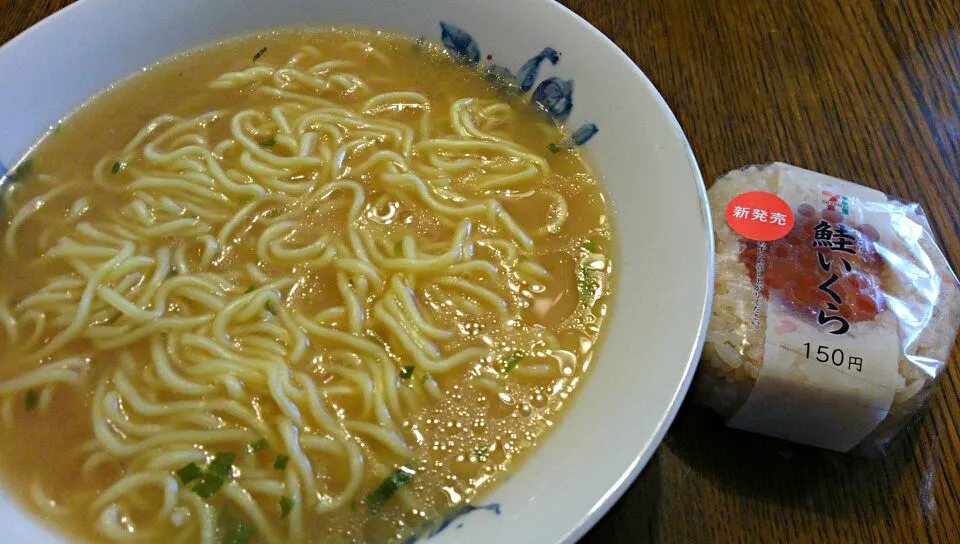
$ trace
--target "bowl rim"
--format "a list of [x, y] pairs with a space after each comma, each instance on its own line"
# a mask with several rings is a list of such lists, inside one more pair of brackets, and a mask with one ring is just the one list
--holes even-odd
[[[673, 392], [670, 403], [659, 417], [655, 430], [608, 490], [594, 501], [592, 508], [574, 522], [560, 523], [569, 527], [559, 542], [572, 543], [584, 536], [610, 509], [623, 495], [636, 479], [662, 443], [691, 385], [704, 346], [713, 298], [715, 274], [715, 249], [714, 228], [702, 172], [688, 138], [674, 112], [655, 85], [632, 58], [606, 35], [573, 10], [553, 0], [517, 0], [536, 5], [540, 9], [552, 9], [558, 11], [581, 27], [632, 70], [633, 74], [646, 88], [657, 107], [669, 123], [673, 136], [679, 137], [682, 144], [684, 158], [694, 177], [683, 181], [695, 183], [707, 241], [705, 248], [707, 268], [704, 285], [697, 287], [702, 296], [698, 309], [699, 315], [695, 342], [687, 355], [680, 381]], [[89, 9], [96, 0], [77, 0], [36, 22], [0, 46], [0, 55], [35, 33], [43, 26], [70, 16], [75, 11]], [[63, 533], [44, 522], [40, 522], [47, 530], [53, 529], [58, 536], [63, 537]], [[33, 515], [16, 504], [26, 518], [34, 519]], [[607, 319], [615, 319], [618, 304], [614, 303], [613, 314]], [[0, 489], [0, 501], [4, 493]]]
[[[708, 269], [701, 304], [696, 342], [689, 353], [681, 380], [674, 392], [669, 405], [658, 422], [656, 430], [613, 486], [595, 502], [594, 507], [577, 521], [562, 539], [563, 543], [574, 543], [586, 534], [617, 502], [637, 478], [659, 447], [672, 424], [691, 385], [705, 342], [713, 300], [715, 275], [715, 251], [714, 228], [706, 188], [698, 162], [688, 139], [674, 112], [655, 85], [634, 60], [606, 35], [581, 16], [562, 3], [545, 0], [578, 23], [628, 65], [647, 88], [660, 110], [666, 114], [672, 128], [682, 140], [685, 158], [693, 171], [699, 199], [708, 242], [706, 248]], [[608, 319], [615, 319], [617, 308], [615, 303], [613, 313]]]

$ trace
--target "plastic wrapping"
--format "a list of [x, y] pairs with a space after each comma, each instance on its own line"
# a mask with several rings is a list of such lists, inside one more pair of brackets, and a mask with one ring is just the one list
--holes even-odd
[[730, 426], [837, 451], [871, 452], [883, 447], [920, 409], [944, 370], [960, 321], [960, 290], [957, 279], [937, 245], [920, 206], [899, 201], [872, 189], [782, 163], [747, 167], [724, 175], [708, 190], [716, 236], [716, 278], [713, 311], [695, 390], [698, 398], [724, 416]]

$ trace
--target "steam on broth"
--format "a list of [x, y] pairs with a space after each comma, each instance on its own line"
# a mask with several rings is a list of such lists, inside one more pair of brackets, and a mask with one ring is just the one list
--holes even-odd
[[612, 246], [605, 199], [597, 180], [579, 153], [555, 146], [565, 136], [523, 100], [436, 48], [401, 36], [345, 30], [280, 32], [236, 39], [181, 55], [128, 79], [90, 102], [44, 139], [4, 188], [0, 283], [0, 475], [28, 509], [76, 537], [99, 542], [386, 542], [426, 531], [501, 480], [550, 429], [593, 358], [608, 299]]

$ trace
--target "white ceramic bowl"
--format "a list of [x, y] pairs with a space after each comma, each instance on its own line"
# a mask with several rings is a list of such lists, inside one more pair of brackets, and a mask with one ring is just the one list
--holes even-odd
[[[596, 522], [635, 478], [661, 440], [687, 390], [702, 346], [713, 286], [713, 238], [704, 189], [696, 162], [676, 119], [648, 79], [610, 40], [570, 11], [549, 0], [181, 0], [82, 0], [42, 22], [0, 48], [0, 161], [9, 166], [54, 123], [100, 90], [142, 67], [185, 49], [230, 36], [290, 25], [381, 27], [440, 41], [442, 20], [469, 32], [482, 56], [493, 55], [497, 64], [514, 70], [547, 46], [563, 54], [558, 63], [544, 62], [538, 82], [554, 76], [575, 82], [569, 125], [573, 128], [593, 122], [600, 130], [586, 145], [611, 195], [620, 248], [616, 265], [618, 292], [599, 360], [555, 431], [524, 465], [485, 501], [500, 504], [499, 516], [490, 510], [475, 511], [431, 539], [431, 544], [456, 542], [539, 543], [574, 541]], [[0, 524], [3, 542], [61, 542], [50, 529], [24, 515], [7, 497], [0, 496]]]

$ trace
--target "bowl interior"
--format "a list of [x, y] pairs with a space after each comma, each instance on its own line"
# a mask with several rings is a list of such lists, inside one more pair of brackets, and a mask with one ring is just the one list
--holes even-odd
[[[549, 0], [419, 0], [415, 2], [282, 0], [267, 2], [260, 0], [167, 0], [81, 0], [0, 48], [0, 74], [11, 74], [0, 88], [0, 162], [9, 166], [55, 122], [114, 81], [181, 50], [231, 36], [278, 27], [348, 25], [385, 28], [440, 41], [440, 21], [450, 22], [471, 33], [481, 51], [513, 70], [548, 45], [563, 54], [556, 66], [545, 63], [539, 79], [555, 76], [574, 81], [574, 107], [568, 123], [572, 128], [594, 122], [600, 131], [585, 145], [611, 196], [619, 250], [614, 262], [617, 292], [599, 360], [559, 424], [541, 447], [484, 502], [500, 504], [499, 515], [490, 510], [475, 511], [436, 536], [432, 542], [558, 542], [576, 539], [600, 517], [636, 475], [660, 441], [688, 387], [701, 348], [713, 285], [712, 230], [699, 171], [679, 124], [651, 83], [613, 43], [570, 11]], [[37, 543], [61, 541], [0, 496], [0, 522], [9, 541]]]

